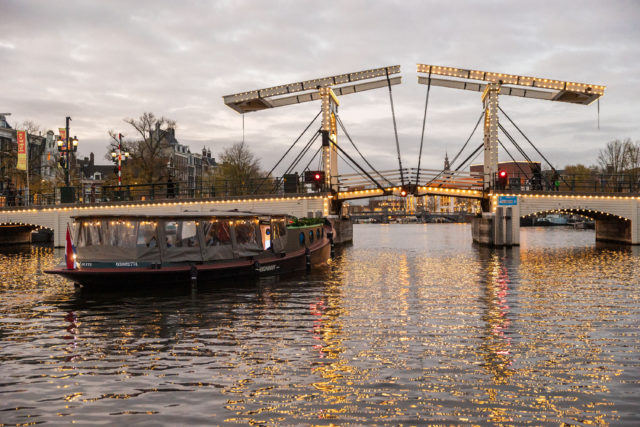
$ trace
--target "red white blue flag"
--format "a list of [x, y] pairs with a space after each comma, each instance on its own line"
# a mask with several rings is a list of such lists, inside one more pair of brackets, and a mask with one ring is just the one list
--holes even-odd
[[69, 225], [67, 224], [66, 242], [65, 255], [66, 265], [67, 269], [77, 269], [76, 256], [76, 249], [72, 241], [70, 229]]

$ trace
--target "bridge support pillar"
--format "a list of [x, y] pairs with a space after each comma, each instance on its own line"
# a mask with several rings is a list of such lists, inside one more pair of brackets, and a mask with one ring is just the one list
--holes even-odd
[[17, 225], [19, 226], [0, 226], [0, 244], [14, 244], [31, 243], [31, 232], [33, 229], [33, 227], [27, 226]]
[[624, 221], [617, 218], [602, 218], [596, 220], [595, 224], [596, 226], [596, 241], [600, 241], [630, 244], [638, 244], [638, 241], [633, 242], [632, 229], [636, 222], [628, 220]]
[[482, 245], [494, 247], [509, 247], [519, 245], [520, 222], [519, 219], [519, 206], [517, 204], [510, 206], [495, 206], [491, 212], [483, 212], [482, 217], [477, 217], [472, 220], [472, 235], [473, 241]]

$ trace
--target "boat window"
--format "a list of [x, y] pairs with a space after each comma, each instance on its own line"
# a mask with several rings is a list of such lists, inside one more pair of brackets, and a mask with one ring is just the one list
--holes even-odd
[[321, 232], [319, 227], [316, 231], [316, 236], [319, 240], [321, 237]]
[[134, 248], [136, 245], [136, 225], [135, 221], [123, 220], [118, 220], [116, 221], [109, 221], [104, 223], [102, 236], [103, 234], [105, 244], [113, 247], [130, 248]]
[[197, 225], [196, 221], [169, 221], [165, 223], [165, 234], [167, 247], [198, 247], [199, 243], [197, 235]]
[[236, 240], [238, 244], [257, 244], [254, 222], [250, 221], [238, 221], [235, 225]]
[[101, 221], [84, 221], [79, 224], [79, 229], [77, 246], [79, 247], [94, 246], [102, 244], [101, 228]]
[[228, 221], [208, 221], [203, 223], [203, 230], [205, 237], [205, 245], [208, 246], [231, 245], [230, 230]]
[[274, 221], [275, 228], [277, 228], [277, 236], [282, 237], [286, 236], [287, 230], [284, 220], [277, 220], [279, 221]]
[[300, 245], [304, 245], [305, 240], [305, 236], [303, 232], [300, 232], [299, 237], [299, 243]]
[[157, 226], [156, 222], [148, 221], [141, 221], [138, 226], [137, 241], [137, 247], [145, 247], [152, 248], [157, 247], [157, 237], [156, 230]]
[[263, 249], [267, 250], [270, 249], [272, 244], [271, 239], [271, 228], [269, 225], [265, 224], [261, 224], [260, 227], [263, 245]]
[[313, 230], [310, 230], [309, 233], [309, 242], [312, 243], [313, 243], [314, 239], [314, 234]]

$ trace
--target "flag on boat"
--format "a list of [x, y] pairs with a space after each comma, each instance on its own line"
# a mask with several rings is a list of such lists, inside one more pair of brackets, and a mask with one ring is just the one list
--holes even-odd
[[66, 265], [67, 269], [77, 269], [76, 256], [76, 249], [72, 241], [70, 229], [69, 225], [67, 224], [66, 242], [65, 255]]

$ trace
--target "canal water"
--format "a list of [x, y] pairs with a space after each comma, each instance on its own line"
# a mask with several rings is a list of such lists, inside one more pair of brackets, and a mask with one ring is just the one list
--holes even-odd
[[522, 228], [520, 249], [490, 250], [472, 245], [469, 226], [461, 224], [355, 225], [354, 244], [339, 251], [328, 267], [301, 275], [200, 287], [194, 292], [186, 285], [175, 290], [132, 289], [101, 293], [76, 290], [70, 282], [41, 273], [61, 260], [63, 251], [38, 246], [3, 249], [0, 256], [0, 425], [48, 423], [107, 424], [297, 424], [416, 425], [425, 424], [638, 425], [640, 421], [640, 254], [637, 248], [596, 246], [593, 231], [562, 228]]

